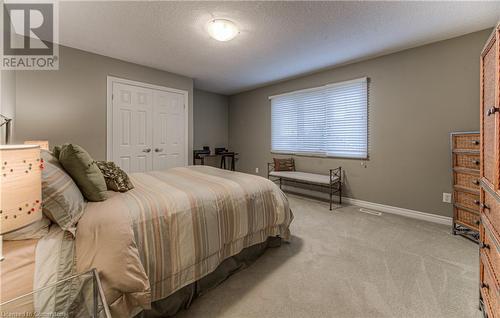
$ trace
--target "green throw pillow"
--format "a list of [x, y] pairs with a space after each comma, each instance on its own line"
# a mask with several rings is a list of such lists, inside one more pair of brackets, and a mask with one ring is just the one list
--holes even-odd
[[53, 150], [52, 151], [53, 156], [57, 159], [59, 159], [59, 157], [62, 147], [66, 146], [67, 144], [59, 146], [54, 146]]
[[59, 154], [59, 161], [66, 171], [73, 179], [86, 199], [90, 201], [104, 201], [107, 197], [107, 189], [104, 177], [96, 163], [88, 153], [80, 146], [72, 144], [62, 145]]

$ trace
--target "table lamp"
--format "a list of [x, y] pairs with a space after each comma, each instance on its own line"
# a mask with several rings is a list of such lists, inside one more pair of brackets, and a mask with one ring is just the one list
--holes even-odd
[[2, 235], [27, 226], [41, 219], [42, 218], [41, 197], [41, 172], [43, 163], [40, 157], [40, 146], [36, 145], [0, 145], [0, 260], [3, 260], [2, 249]]
[[45, 140], [30, 140], [28, 141], [24, 141], [24, 144], [31, 145], [39, 145], [40, 147], [40, 149], [47, 150], [49, 150], [49, 141]]

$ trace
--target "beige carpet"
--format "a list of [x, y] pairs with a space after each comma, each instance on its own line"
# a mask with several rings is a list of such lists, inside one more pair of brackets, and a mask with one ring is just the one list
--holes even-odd
[[195, 300], [191, 308], [180, 313], [177, 317], [259, 317], [358, 317], [362, 318], [383, 317], [447, 317], [460, 318], [481, 317], [478, 307], [478, 250], [477, 245], [463, 238], [451, 235], [449, 227], [389, 214], [378, 216], [361, 213], [357, 207], [347, 206], [330, 212], [326, 203], [289, 195], [295, 218], [291, 228], [293, 236], [291, 243], [269, 250], [250, 267], [234, 275], [215, 289]]

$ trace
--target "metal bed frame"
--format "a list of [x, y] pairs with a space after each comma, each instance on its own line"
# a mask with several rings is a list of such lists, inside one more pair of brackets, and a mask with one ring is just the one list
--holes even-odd
[[329, 190], [329, 206], [330, 211], [332, 210], [333, 200], [333, 195], [338, 193], [339, 197], [339, 204], [342, 204], [342, 168], [340, 167], [333, 169], [329, 169], [330, 184], [326, 185], [322, 183], [313, 182], [284, 177], [278, 176], [273, 176], [269, 174], [274, 171], [275, 171], [275, 167], [274, 163], [268, 163], [268, 170], [267, 175], [268, 179], [274, 182], [279, 181], [279, 186], [282, 190], [283, 180], [294, 183], [305, 184], [326, 188]]

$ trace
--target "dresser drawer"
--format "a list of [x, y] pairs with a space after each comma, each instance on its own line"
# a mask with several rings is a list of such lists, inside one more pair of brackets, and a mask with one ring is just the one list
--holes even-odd
[[471, 228], [476, 231], [478, 231], [479, 230], [478, 226], [480, 218], [480, 217], [479, 213], [468, 209], [457, 206], [455, 206], [454, 209], [454, 222]]
[[477, 169], [478, 171], [480, 168], [480, 154], [466, 153], [454, 153], [454, 167], [459, 168]]
[[479, 213], [480, 198], [479, 194], [464, 191], [456, 190], [455, 189], [453, 199], [454, 197], [454, 203], [462, 207], [469, 208], [467, 209], [475, 210]]
[[480, 210], [482, 214], [485, 221], [483, 221], [485, 227], [489, 229], [490, 234], [494, 236], [496, 240], [500, 242], [500, 202], [491, 194], [492, 190], [487, 187], [483, 186], [481, 190], [481, 200], [482, 204]]
[[495, 282], [497, 289], [500, 287], [499, 281], [500, 269], [500, 254], [499, 249], [500, 247], [493, 236], [488, 227], [488, 225], [484, 226], [482, 223], [480, 226], [481, 243], [480, 241], [480, 253], [487, 259], [492, 271], [491, 275]]
[[473, 192], [479, 191], [480, 180], [479, 175], [478, 173], [473, 173], [461, 171], [454, 171], [454, 185], [458, 187], [468, 189], [472, 191]]
[[453, 149], [468, 150], [475, 150], [479, 151], [480, 149], [480, 138], [479, 134], [474, 134], [471, 133], [467, 134], [454, 134], [453, 136], [452, 145]]
[[500, 310], [500, 305], [499, 296], [495, 281], [491, 273], [491, 268], [483, 254], [480, 261], [480, 269], [481, 277], [480, 290], [488, 317], [489, 318], [499, 318]]

